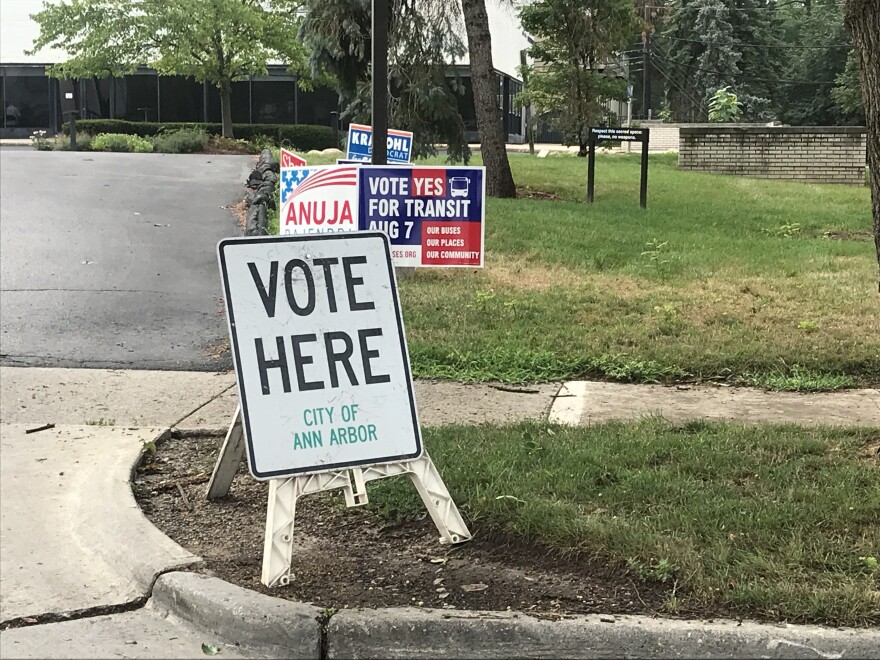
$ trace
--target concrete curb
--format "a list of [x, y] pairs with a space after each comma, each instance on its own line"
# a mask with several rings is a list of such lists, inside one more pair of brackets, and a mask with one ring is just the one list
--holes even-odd
[[335, 614], [324, 624], [318, 622], [323, 612], [311, 606], [261, 594], [228, 583], [220, 579], [192, 573], [168, 573], [159, 578], [152, 594], [157, 608], [222, 637], [224, 641], [284, 657], [347, 658], [558, 658], [880, 658], [880, 629], [837, 629], [814, 626], [760, 624], [731, 621], [703, 622], [633, 616], [576, 616], [556, 621], [541, 620], [521, 613], [459, 611], [404, 608], [344, 610]]
[[433, 658], [438, 657], [533, 658], [813, 658], [880, 657], [880, 631], [838, 630], [811, 626], [771, 625], [725, 621], [706, 622], [660, 619], [638, 616], [607, 617], [595, 615], [574, 617], [557, 621], [540, 620], [522, 614], [437, 611], [403, 608], [371, 611], [343, 611], [332, 618], [327, 629], [329, 658]]
[[173, 571], [160, 576], [153, 589], [152, 604], [158, 610], [183, 620], [202, 630], [213, 633], [226, 642], [283, 658], [321, 658], [322, 630], [318, 619], [322, 610], [308, 605], [267, 596], [206, 575]]

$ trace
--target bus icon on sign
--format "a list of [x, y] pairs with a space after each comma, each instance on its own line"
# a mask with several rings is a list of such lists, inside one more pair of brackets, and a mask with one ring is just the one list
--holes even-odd
[[469, 192], [469, 177], [451, 177], [449, 181], [450, 185], [450, 193], [451, 197], [467, 197]]

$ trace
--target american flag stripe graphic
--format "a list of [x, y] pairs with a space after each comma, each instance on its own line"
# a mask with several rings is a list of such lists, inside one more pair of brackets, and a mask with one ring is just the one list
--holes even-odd
[[342, 185], [351, 186], [357, 185], [357, 167], [345, 167], [328, 170], [319, 171], [315, 174], [308, 176], [302, 184], [296, 186], [293, 190], [288, 199], [295, 197], [309, 190], [321, 187]]

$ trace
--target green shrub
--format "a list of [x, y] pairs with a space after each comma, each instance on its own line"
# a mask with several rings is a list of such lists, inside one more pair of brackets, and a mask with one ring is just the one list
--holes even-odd
[[209, 138], [205, 130], [197, 129], [182, 129], [171, 132], [162, 133], [153, 138], [153, 144], [156, 151], [163, 153], [173, 153], [178, 154], [203, 152]]
[[[233, 124], [235, 138], [251, 141], [261, 140], [266, 144], [289, 147], [304, 151], [315, 149], [320, 150], [339, 146], [331, 128], [327, 126], [274, 124]], [[77, 121], [78, 130], [96, 134], [107, 133], [136, 135], [142, 137], [152, 137], [182, 130], [202, 130], [212, 136], [221, 136], [222, 130], [220, 123], [172, 122], [163, 123], [153, 122], [133, 122], [123, 120], [95, 119]], [[63, 127], [64, 134], [68, 132], [69, 128], [66, 123]]]
[[[77, 132], [77, 144], [75, 150], [78, 151], [88, 151], [92, 150], [92, 136], [87, 133], [83, 133]], [[71, 151], [70, 137], [66, 135], [62, 135], [54, 138], [51, 144], [51, 149], [58, 151]]]
[[153, 145], [151, 141], [145, 138], [129, 134], [107, 133], [103, 133], [95, 136], [91, 143], [92, 150], [101, 151], [109, 150], [115, 152], [125, 152], [148, 153], [153, 151]]

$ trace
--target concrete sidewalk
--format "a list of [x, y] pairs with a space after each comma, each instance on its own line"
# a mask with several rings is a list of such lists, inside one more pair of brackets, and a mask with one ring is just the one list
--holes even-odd
[[[107, 425], [193, 429], [224, 429], [228, 427], [238, 402], [234, 373], [45, 368], [0, 367], [0, 423], [19, 423], [85, 424], [89, 422]], [[488, 385], [471, 385], [445, 381], [416, 381], [416, 396], [422, 425], [498, 423], [545, 418], [560, 387], [558, 382], [520, 388]]]
[[[144, 445], [170, 430], [225, 429], [238, 403], [234, 375], [226, 373], [53, 369], [1, 367], [0, 372], [0, 526], [3, 530], [0, 568], [0, 656], [6, 657], [200, 657], [202, 642], [222, 648], [223, 657], [290, 657], [291, 649], [223, 646], [259, 637], [261, 621], [271, 621], [282, 636], [286, 623], [276, 615], [281, 602], [264, 596], [251, 602], [251, 595], [220, 581], [203, 581], [190, 574], [167, 572], [198, 565], [200, 559], [176, 545], [148, 522], [136, 505], [128, 479]], [[876, 390], [815, 395], [774, 394], [742, 389], [641, 386], [586, 382], [519, 387], [419, 381], [415, 389], [423, 425], [501, 423], [533, 418], [580, 424], [659, 413], [676, 420], [695, 418], [842, 423], [880, 426], [880, 397]], [[493, 642], [492, 634], [520, 636], [522, 654], [537, 658], [563, 648], [586, 657], [616, 656], [624, 639], [641, 640], [628, 656], [644, 653], [724, 658], [720, 645], [706, 642], [701, 622], [684, 622], [675, 629], [635, 618], [609, 637], [605, 623], [537, 624], [523, 614], [489, 626], [495, 615], [460, 613], [452, 623], [447, 612], [427, 613], [391, 610], [333, 617], [333, 627], [322, 627], [298, 610], [295, 617], [307, 629], [297, 656], [318, 657], [322, 648], [335, 657], [374, 655], [408, 657], [413, 643], [440, 653], [424, 636], [456, 637], [460, 646], [443, 646], [449, 656], [472, 650], [489, 657], [514, 651]], [[872, 648], [880, 649], [880, 636], [861, 632], [795, 629], [778, 636], [767, 626], [729, 637], [727, 658], [745, 654], [757, 657], [868, 657]], [[56, 427], [29, 434], [26, 430], [52, 423]], [[248, 620], [258, 627], [248, 634]]]

